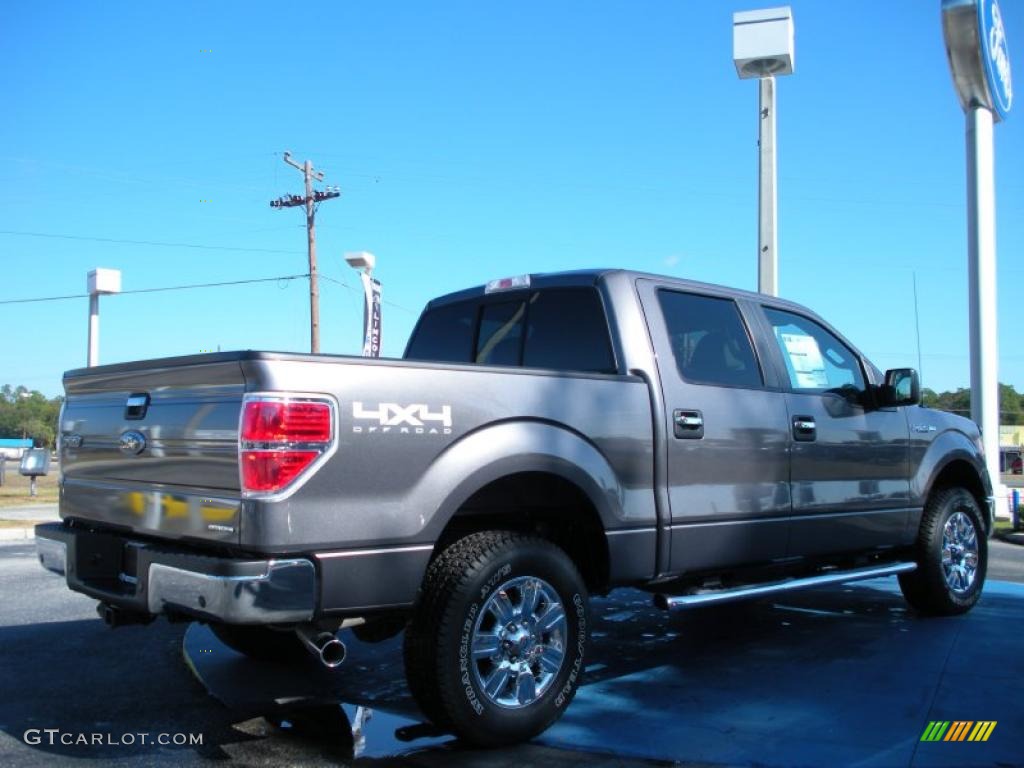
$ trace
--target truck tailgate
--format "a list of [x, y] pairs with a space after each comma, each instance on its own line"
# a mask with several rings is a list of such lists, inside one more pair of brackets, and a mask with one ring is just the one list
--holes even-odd
[[245, 381], [236, 353], [173, 358], [69, 371], [64, 378], [66, 398], [61, 421], [61, 516], [115, 525], [141, 533], [224, 542], [238, 542], [240, 506], [237, 436]]

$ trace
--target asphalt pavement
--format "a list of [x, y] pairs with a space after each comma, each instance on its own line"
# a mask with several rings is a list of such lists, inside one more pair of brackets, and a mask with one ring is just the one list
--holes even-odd
[[[398, 640], [369, 647], [349, 637], [350, 660], [330, 674], [312, 663], [294, 668], [260, 666], [211, 642], [204, 626], [166, 623], [110, 630], [95, 616], [94, 601], [66, 590], [63, 580], [40, 569], [31, 542], [0, 543], [0, 766], [108, 764], [129, 766], [226, 764], [237, 765], [480, 766], [552, 766], [747, 765], [1024, 766], [1024, 719], [1018, 702], [1019, 681], [1024, 672], [1018, 629], [1024, 619], [1024, 549], [993, 540], [990, 574], [991, 581], [979, 606], [965, 617], [921, 620], [907, 610], [890, 579], [802, 592], [779, 598], [676, 614], [654, 611], [647, 595], [626, 589], [596, 600], [592, 652], [583, 689], [563, 720], [535, 742], [507, 750], [465, 750], [447, 736], [424, 732], [402, 680]], [[929, 720], [988, 719], [999, 722], [986, 744], [925, 744], [918, 741]]]
[[[40, 568], [32, 541], [0, 542], [0, 767], [35, 767], [92, 765], [135, 766], [233, 765], [246, 766], [321, 766], [328, 762], [335, 765], [494, 768], [585, 766], [589, 768], [645, 768], [659, 763], [534, 744], [496, 751], [479, 751], [462, 748], [447, 737], [432, 748], [398, 756], [352, 760], [346, 745], [273, 725], [257, 713], [231, 711], [206, 691], [183, 660], [182, 647], [187, 625], [158, 621], [148, 626], [107, 629], [95, 612], [96, 601], [68, 590], [61, 578]], [[377, 728], [388, 723], [388, 714], [380, 713], [369, 721]]]

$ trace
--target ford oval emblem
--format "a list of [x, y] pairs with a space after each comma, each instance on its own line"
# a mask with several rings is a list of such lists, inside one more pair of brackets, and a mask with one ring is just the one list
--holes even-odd
[[119, 449], [123, 454], [130, 455], [137, 455], [145, 449], [146, 443], [145, 435], [137, 431], [127, 431], [120, 436], [119, 445]]
[[83, 440], [82, 436], [76, 433], [72, 433], [63, 437], [62, 441], [65, 446], [71, 449], [76, 449], [81, 447]]
[[992, 93], [993, 106], [1001, 118], [1005, 118], [1011, 109], [1013, 97], [1011, 69], [1005, 30], [998, 0], [984, 0], [978, 4], [980, 20], [979, 30], [981, 39], [981, 47], [989, 89]]

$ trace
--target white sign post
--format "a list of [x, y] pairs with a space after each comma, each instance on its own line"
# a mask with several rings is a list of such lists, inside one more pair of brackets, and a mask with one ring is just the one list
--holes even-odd
[[1009, 115], [1013, 96], [1010, 63], [999, 0], [942, 0], [943, 31], [953, 80], [966, 116], [969, 308], [970, 317], [971, 377], [971, 416], [981, 429], [986, 462], [997, 501], [997, 513], [1006, 513], [1006, 492], [1000, 482], [999, 459], [999, 408], [997, 318], [995, 200], [993, 124]]

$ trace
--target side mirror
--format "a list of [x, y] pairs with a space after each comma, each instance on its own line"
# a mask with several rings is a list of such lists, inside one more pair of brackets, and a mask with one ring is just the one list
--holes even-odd
[[919, 376], [916, 370], [911, 368], [889, 369], [885, 375], [885, 383], [879, 389], [879, 404], [883, 407], [892, 407], [914, 405], [920, 402], [921, 396]]

